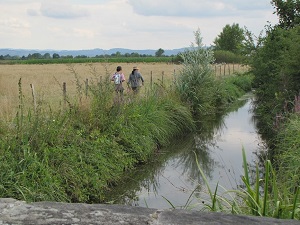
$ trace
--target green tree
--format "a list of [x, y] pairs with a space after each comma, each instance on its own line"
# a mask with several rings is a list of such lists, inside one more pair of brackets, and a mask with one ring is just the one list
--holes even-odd
[[132, 52], [130, 55], [130, 57], [139, 57], [140, 56], [139, 53], [135, 52]]
[[271, 138], [275, 135], [274, 123], [276, 116], [289, 111], [293, 109], [294, 98], [299, 94], [300, 86], [300, 62], [300, 26], [286, 30], [276, 25], [276, 27], [268, 31], [261, 47], [256, 52], [251, 67], [255, 76], [254, 83], [256, 90], [256, 101], [255, 112], [257, 116], [262, 116], [258, 124], [261, 133], [265, 136], [267, 140]]
[[55, 53], [54, 53], [52, 57], [54, 58], [52, 59], [56, 59], [60, 58], [59, 54]]
[[295, 26], [300, 24], [300, 0], [272, 0], [271, 3], [274, 7], [276, 10], [276, 14], [278, 15], [279, 19], [279, 26], [283, 28], [290, 28], [295, 27]]
[[161, 48], [159, 48], [155, 53], [156, 58], [157, 57], [161, 57], [164, 53], [164, 50]]
[[244, 33], [244, 29], [240, 28], [238, 24], [233, 23], [231, 26], [228, 24], [224, 27], [221, 33], [216, 37], [214, 41], [216, 51], [217, 50], [223, 50], [232, 52], [237, 53], [242, 53], [243, 43], [245, 39]]
[[44, 59], [50, 59], [51, 57], [52, 56], [48, 53], [45, 53], [43, 56]]
[[39, 53], [34, 53], [30, 56], [34, 59], [40, 59], [44, 57]]

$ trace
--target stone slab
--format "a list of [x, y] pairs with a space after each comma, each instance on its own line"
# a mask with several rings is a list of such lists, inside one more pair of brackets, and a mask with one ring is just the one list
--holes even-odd
[[26, 203], [26, 202], [8, 198], [0, 199], [0, 225], [43, 225], [47, 224], [68, 225], [134, 225], [195, 225], [243, 225], [256, 225], [260, 224], [269, 225], [300, 225], [300, 221], [294, 220], [282, 220], [270, 218], [226, 214], [220, 213], [192, 211], [186, 210], [164, 210], [136, 207], [132, 207], [121, 205], [92, 204], [74, 203], [44, 202]]

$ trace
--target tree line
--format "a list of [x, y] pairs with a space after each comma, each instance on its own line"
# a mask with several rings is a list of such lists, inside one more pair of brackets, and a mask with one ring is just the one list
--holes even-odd
[[[247, 64], [250, 57], [257, 47], [257, 44], [260, 37], [257, 37], [250, 31], [245, 27], [240, 27], [239, 23], [233, 23], [232, 25], [228, 24], [224, 27], [220, 33], [215, 39], [212, 45], [208, 47], [214, 51], [214, 57], [216, 63], [242, 63]], [[19, 60], [42, 59], [56, 59], [91, 58], [119, 58], [142, 57], [171, 57], [175, 59], [171, 61], [179, 62], [183, 62], [180, 56], [180, 53], [176, 55], [170, 55], [170, 56], [163, 54], [165, 53], [164, 49], [160, 48], [155, 52], [155, 55], [147, 54], [140, 54], [136, 52], [122, 54], [122, 53], [118, 51], [112, 54], [107, 54], [97, 55], [92, 57], [84, 55], [79, 55], [75, 56], [71, 55], [66, 55], [62, 56], [57, 53], [52, 54], [48, 53], [43, 54], [39, 53], [28, 54], [27, 56], [20, 56], [0, 55], [0, 60]]]
[[[52, 55], [49, 53], [42, 54], [37, 52], [38, 53], [29, 54], [26, 56], [20, 56], [16, 55], [12, 56], [8, 54], [4, 55], [0, 55], [0, 60], [17, 60], [22, 59], [20, 60], [35, 59], [56, 59], [63, 58], [67, 59], [80, 58], [108, 58], [115, 57], [119, 58], [124, 57], [154, 57], [153, 55], [149, 54], [140, 54], [136, 52], [122, 54], [121, 52], [117, 51], [116, 53], [108, 54], [97, 55], [93, 57], [88, 56], [84, 55], [79, 55], [75, 56], [71, 55], [60, 55], [57, 53], [53, 53]], [[160, 48], [155, 53], [155, 57], [174, 57], [174, 55], [169, 55], [171, 56], [164, 55], [164, 50]]]

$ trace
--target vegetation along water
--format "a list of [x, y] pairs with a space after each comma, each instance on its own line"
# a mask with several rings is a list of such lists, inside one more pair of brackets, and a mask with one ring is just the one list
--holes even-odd
[[[37, 102], [36, 108], [24, 106], [25, 99], [22, 89], [22, 79], [19, 80], [19, 105], [15, 120], [11, 123], [6, 123], [1, 120], [1, 184], [0, 189], [1, 197], [11, 197], [28, 201], [38, 201], [47, 200], [51, 201], [84, 202], [90, 203], [105, 202], [105, 191], [114, 186], [127, 170], [147, 161], [157, 149], [167, 145], [175, 137], [193, 130], [196, 126], [192, 115], [204, 116], [211, 113], [215, 110], [219, 111], [224, 109], [226, 104], [245, 92], [235, 84], [243, 80], [250, 88], [251, 75], [243, 75], [224, 78], [217, 78], [209, 69], [207, 62], [197, 68], [202, 71], [200, 79], [193, 73], [193, 79], [185, 81], [183, 76], [188, 71], [183, 71], [176, 79], [177, 83], [167, 87], [161, 84], [157, 84], [139, 96], [124, 95], [124, 102], [118, 104], [114, 103], [113, 88], [109, 80], [109, 75], [105, 78], [93, 80], [90, 85], [88, 100], [83, 101], [81, 86], [78, 82], [78, 99], [73, 101], [68, 98], [61, 108], [57, 110], [43, 102]], [[199, 93], [187, 93], [188, 95], [182, 95], [183, 82], [190, 86], [190, 90], [200, 90]], [[205, 50], [200, 46], [190, 51], [197, 51], [202, 54], [206, 54]], [[197, 96], [201, 97], [198, 102], [193, 101]], [[204, 103], [210, 107], [203, 107]], [[203, 95], [205, 91], [206, 100]]]

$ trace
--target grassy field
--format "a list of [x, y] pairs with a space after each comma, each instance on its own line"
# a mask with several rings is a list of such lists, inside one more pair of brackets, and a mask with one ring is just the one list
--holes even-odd
[[[71, 96], [76, 94], [77, 80], [83, 85], [87, 78], [89, 80], [98, 79], [114, 72], [118, 65], [122, 66], [126, 79], [128, 78], [133, 66], [138, 66], [145, 80], [145, 88], [149, 87], [151, 83], [158, 83], [163, 82], [167, 84], [171, 82], [175, 74], [179, 73], [182, 66], [177, 64], [157, 63], [95, 63], [85, 64], [77, 63], [75, 64], [37, 64], [23, 65], [19, 64], [13, 65], [0, 65], [0, 119], [4, 119], [6, 121], [10, 121], [15, 115], [19, 102], [19, 88], [18, 83], [21, 77], [22, 87], [22, 91], [25, 103], [32, 104], [33, 99], [32, 94], [31, 84], [33, 85], [37, 99], [41, 102], [55, 101], [58, 105], [63, 99], [62, 85], [65, 81], [67, 89], [67, 94]], [[213, 68], [216, 76], [223, 76], [235, 72], [244, 72], [248, 69], [246, 66], [236, 65], [224, 65], [214, 65]]]

